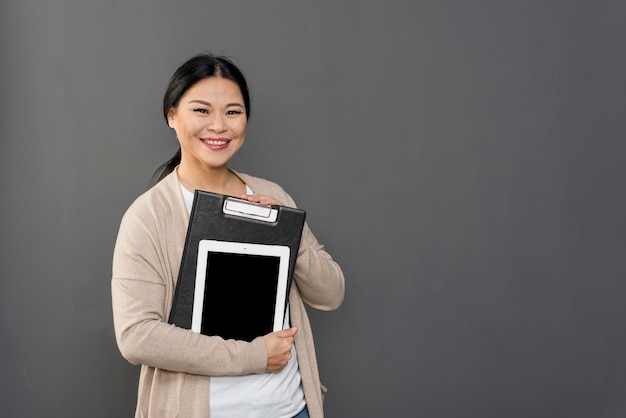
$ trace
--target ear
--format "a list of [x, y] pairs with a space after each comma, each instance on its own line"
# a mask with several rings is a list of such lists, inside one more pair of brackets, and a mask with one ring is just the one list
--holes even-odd
[[173, 125], [175, 112], [173, 108], [170, 108], [170, 109], [167, 114], [168, 126], [173, 129]]

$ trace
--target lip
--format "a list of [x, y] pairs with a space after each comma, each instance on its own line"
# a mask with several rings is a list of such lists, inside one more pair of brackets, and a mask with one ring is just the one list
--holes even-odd
[[222, 137], [206, 137], [204, 138], [200, 138], [201, 142], [207, 147], [213, 150], [219, 150], [227, 147], [229, 143], [231, 140], [230, 138]]

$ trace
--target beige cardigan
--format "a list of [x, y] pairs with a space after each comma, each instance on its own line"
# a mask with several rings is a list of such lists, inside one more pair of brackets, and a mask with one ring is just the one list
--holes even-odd
[[[136, 417], [177, 417], [182, 418], [209, 417], [209, 387], [211, 375], [237, 375], [266, 372], [267, 350], [262, 336], [250, 342], [236, 341], [201, 335], [169, 324], [168, 319], [175, 289], [189, 218], [183, 199], [177, 176], [175, 171], [134, 201], [122, 219], [114, 251], [112, 271], [112, 298], [115, 333], [120, 352], [131, 364], [141, 364]], [[325, 390], [320, 381], [311, 328], [304, 304], [319, 310], [332, 310], [339, 307], [344, 298], [344, 276], [339, 266], [323, 248], [305, 224], [289, 297], [291, 323], [300, 330], [294, 338], [304, 393], [311, 418], [323, 418], [323, 397]], [[287, 193], [277, 184], [241, 173], [236, 173], [255, 193], [273, 197], [287, 206], [295, 207], [295, 203]]]

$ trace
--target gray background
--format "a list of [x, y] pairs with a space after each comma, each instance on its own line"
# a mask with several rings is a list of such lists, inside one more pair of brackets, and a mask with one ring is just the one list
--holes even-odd
[[325, 405], [328, 417], [626, 417], [625, 192], [626, 70], [624, 1], [297, 1], [41, 1], [4, 0], [0, 6], [1, 102], [0, 401], [2, 417], [129, 417], [134, 409], [138, 370], [121, 359], [114, 340], [110, 302], [110, 262], [119, 220], [131, 201], [149, 186], [152, 171], [174, 153], [177, 143], [160, 116], [160, 101], [169, 75], [189, 56], [209, 50], [231, 56], [249, 78], [254, 104], [246, 146], [232, 164], [236, 169], [278, 181], [307, 212], [311, 228], [345, 270], [347, 290], [344, 306], [332, 313], [311, 312], [323, 381], [330, 389]]

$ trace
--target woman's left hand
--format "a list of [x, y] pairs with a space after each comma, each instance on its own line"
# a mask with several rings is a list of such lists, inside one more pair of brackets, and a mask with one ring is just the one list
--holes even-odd
[[279, 201], [271, 197], [255, 194], [243, 194], [242, 198], [251, 202], [258, 203], [258, 204], [266, 206], [275, 205], [283, 206], [283, 204]]

